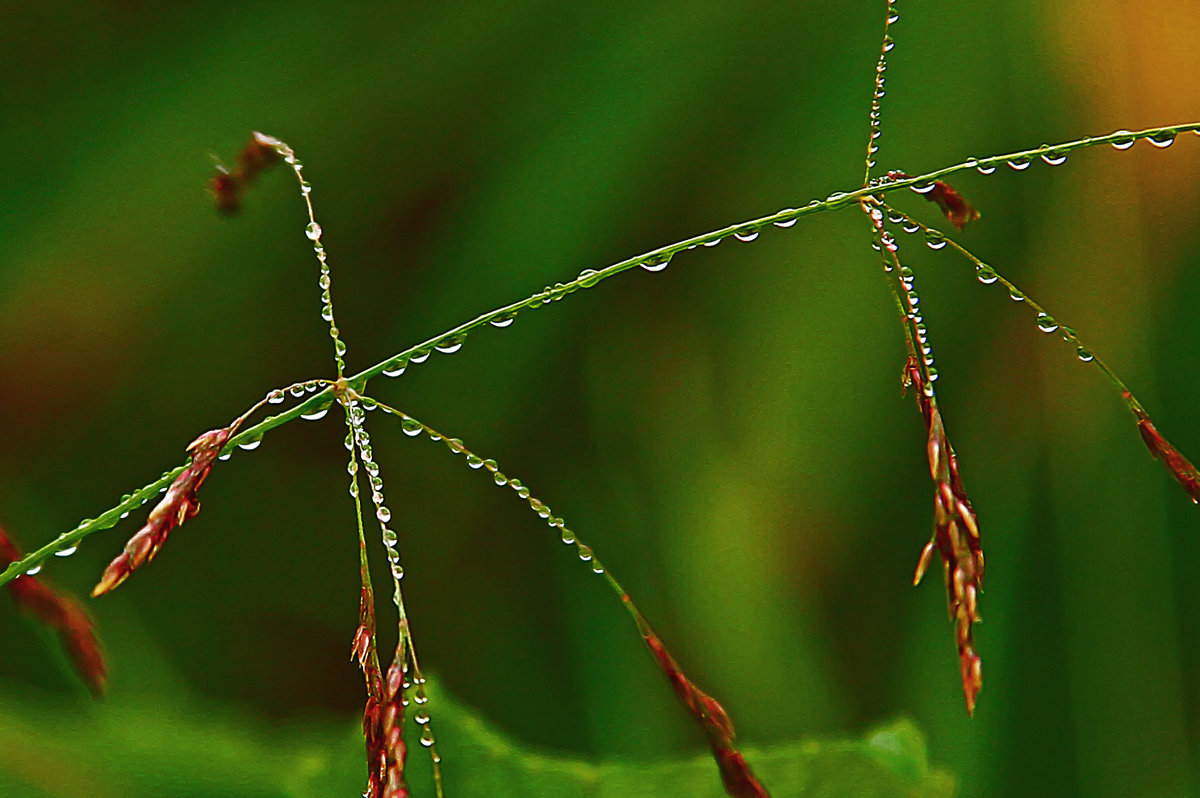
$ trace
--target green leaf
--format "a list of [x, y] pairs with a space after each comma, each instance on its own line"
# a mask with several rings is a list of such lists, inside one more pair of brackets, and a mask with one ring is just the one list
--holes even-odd
[[[17, 696], [9, 689], [0, 693], [0, 794], [58, 798], [122, 796], [202, 796], [314, 798], [359, 795], [365, 783], [364, 749], [357, 725], [304, 722], [277, 728], [252, 720], [225, 706], [169, 704], [125, 696], [97, 704], [45, 696]], [[434, 685], [429, 703], [443, 763], [446, 792], [452, 798], [519, 796], [575, 796], [635, 798], [639, 796], [724, 796], [717, 770], [707, 752], [677, 759], [598, 761], [523, 747]], [[909, 720], [899, 719], [879, 726], [858, 739], [821, 739], [742, 749], [755, 770], [775, 796], [951, 796], [955, 790], [952, 777], [929, 766], [923, 736]], [[433, 795], [429, 758], [412, 734], [407, 777], [414, 796]]]

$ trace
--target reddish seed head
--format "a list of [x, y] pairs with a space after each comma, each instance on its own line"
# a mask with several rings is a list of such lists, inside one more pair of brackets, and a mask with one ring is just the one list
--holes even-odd
[[207, 431], [195, 439], [186, 449], [192, 453], [192, 461], [174, 480], [159, 503], [150, 513], [144, 526], [127, 542], [124, 552], [110, 563], [92, 592], [93, 597], [109, 592], [128, 578], [134, 570], [153, 559], [173, 529], [196, 515], [201, 508], [196, 493], [210, 471], [223, 445], [233, 433], [233, 427]]
[[[1142, 439], [1153, 456], [1160, 460], [1193, 501], [1200, 504], [1200, 471], [1169, 442], [1158, 431], [1145, 412], [1138, 407], [1134, 412]], [[1128, 391], [1124, 396], [1129, 397]]]
[[952, 187], [940, 180], [936, 180], [932, 190], [925, 194], [927, 200], [936, 203], [950, 222], [959, 230], [964, 229], [967, 223], [980, 218], [979, 212], [960, 194]]
[[[35, 576], [23, 575], [8, 583], [7, 587], [16, 604], [56, 631], [77, 673], [95, 696], [103, 695], [107, 682], [107, 668], [91, 620], [80, 604], [73, 599], [55, 591]], [[20, 559], [21, 555], [17, 547], [0, 528], [0, 569]]]

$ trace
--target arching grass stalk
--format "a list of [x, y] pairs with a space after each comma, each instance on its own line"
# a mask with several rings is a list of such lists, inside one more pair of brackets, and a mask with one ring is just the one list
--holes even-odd
[[[486, 325], [506, 326], [520, 311], [537, 308], [641, 265], [656, 270], [681, 252], [732, 236], [750, 240], [770, 225], [789, 227], [800, 218], [853, 206], [871, 197], [880, 197], [902, 188], [927, 186], [938, 180], [973, 168], [987, 173], [1006, 163], [1027, 163], [1036, 158], [1048, 158], [1055, 162], [1068, 153], [1105, 144], [1124, 149], [1143, 139], [1161, 146], [1183, 132], [1200, 133], [1200, 121], [1134, 131], [1122, 131], [983, 158], [970, 158], [957, 164], [903, 179], [879, 181], [851, 192], [836, 192], [824, 200], [815, 200], [800, 208], [792, 208], [692, 237], [621, 261], [599, 270], [586, 270], [576, 278], [478, 316], [424, 342], [400, 351], [346, 379], [350, 386], [361, 393], [371, 379], [388, 372], [396, 373], [411, 362], [417, 362], [439, 348], [459, 347], [469, 332]], [[58, 551], [74, 546], [93, 533], [110, 527], [171, 483], [187, 465], [180, 466], [128, 495], [100, 516], [86, 520], [8, 566], [0, 575], [0, 586], [42, 563]], [[314, 414], [334, 402], [333, 388], [327, 386], [306, 401], [232, 436], [222, 449], [222, 457], [232, 452], [236, 446], [259, 440], [265, 433], [297, 418]], [[300, 384], [308, 386], [320, 382], [311, 380]]]
[[1023, 291], [991, 265], [986, 263], [952, 238], [880, 200], [876, 204], [888, 215], [889, 221], [904, 225], [908, 231], [922, 233], [927, 241], [937, 244], [943, 242], [973, 265], [977, 279], [984, 285], [998, 284], [1007, 290], [1012, 300], [1025, 305], [1035, 314], [1035, 321], [1039, 329], [1048, 334], [1057, 333], [1061, 340], [1074, 347], [1077, 359], [1100, 370], [1116, 390], [1134, 418], [1144, 442], [1154, 457], [1162, 460], [1166, 468], [1185, 490], [1194, 503], [1200, 503], [1200, 471], [1158, 432], [1144, 407], [1121, 377], [1084, 341], [1073, 327], [1063, 324], [1042, 305]]
[[364, 395], [361, 399], [363, 409], [378, 409], [399, 419], [404, 433], [412, 437], [424, 434], [429, 440], [443, 444], [452, 454], [463, 455], [468, 467], [489, 474], [496, 485], [509, 487], [534, 512], [557, 532], [562, 542], [573, 547], [580, 561], [590, 566], [592, 572], [603, 577], [632, 618], [649, 650], [680, 700], [706, 735], [727, 792], [732, 796], [747, 798], [766, 798], [767, 793], [734, 743], [735, 731], [731, 720], [719, 702], [696, 686], [675, 660], [627, 591], [606, 566], [602, 564], [591, 547], [584, 543], [547, 504], [535, 497], [526, 485], [502, 471], [495, 460], [485, 459], [468, 448], [461, 439], [449, 437], [399, 410]]

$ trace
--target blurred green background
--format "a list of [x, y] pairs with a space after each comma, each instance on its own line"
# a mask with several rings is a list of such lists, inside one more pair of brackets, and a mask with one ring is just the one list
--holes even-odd
[[[329, 339], [319, 319], [316, 271], [292, 177], [268, 174], [233, 221], [218, 217], [205, 190], [215, 154], [230, 164], [254, 128], [284, 138], [304, 160], [334, 268], [334, 297], [354, 370], [482, 312], [640, 251], [858, 185], [883, 3], [701, 3], [70, 3], [0, 5], [0, 142], [7, 167], [0, 198], [0, 522], [26, 547], [38, 546], [180, 462], [197, 433], [226, 423], [271, 387], [329, 374]], [[974, 720], [966, 717], [939, 574], [914, 591], [909, 577], [930, 528], [932, 502], [919, 413], [898, 391], [904, 343], [863, 220], [852, 210], [679, 257], [663, 274], [630, 273], [492, 331], [371, 391], [493, 458], [560, 513], [627, 585], [690, 674], [723, 701], [751, 745], [848, 732], [909, 715], [928, 736], [932, 761], [958, 775], [962, 795], [1189, 795], [1200, 786], [1200, 513], [1149, 456], [1108, 383], [996, 288], [979, 286], [965, 262], [905, 241], [938, 357], [942, 409], [982, 526], [989, 567], [978, 638], [986, 682]], [[134, 702], [237, 729], [353, 729], [362, 702], [362, 680], [347, 657], [357, 611], [356, 545], [338, 422], [291, 424], [213, 471], [200, 517], [176, 533], [157, 561], [110, 597], [90, 603], [110, 655], [111, 697], [92, 707], [45, 631], [0, 602], [0, 696], [49, 705], [34, 739], [54, 740], [64, 707], [97, 718]], [[422, 661], [449, 691], [524, 745], [586, 755], [665, 758], [702, 747], [614, 598], [511, 493], [373, 415], [375, 445], [405, 553], [407, 598]], [[961, 160], [1109, 131], [1200, 119], [1200, 6], [1163, 0], [904, 3], [888, 82], [879, 167], [916, 173]], [[1200, 139], [1186, 135], [1168, 150], [1080, 151], [1063, 167], [964, 175], [953, 182], [984, 214], [959, 239], [1071, 325], [1133, 386], [1168, 439], [1200, 457]], [[84, 595], [139, 522], [131, 518], [45, 570], [54, 583]], [[895, 201], [935, 225], [937, 210], [912, 194]], [[48, 779], [62, 764], [52, 745], [42, 765]]]

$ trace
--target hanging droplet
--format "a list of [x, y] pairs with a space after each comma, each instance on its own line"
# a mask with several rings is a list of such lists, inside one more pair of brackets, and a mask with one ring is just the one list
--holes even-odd
[[1079, 360], [1086, 363], [1094, 360], [1094, 354], [1084, 347], [1081, 346], [1077, 348], [1076, 353]]
[[410, 356], [409, 362], [413, 364], [420, 364], [426, 362], [430, 356], [431, 352], [430, 350], [419, 350]]
[[909, 188], [916, 193], [924, 195], [934, 191], [937, 186], [936, 182], [934, 183], [913, 184]]
[[466, 339], [465, 334], [444, 339], [435, 344], [435, 349], [440, 352], [446, 354], [450, 354], [458, 352], [464, 344]]
[[391, 573], [394, 580], [399, 581], [403, 579], [404, 575], [404, 568], [399, 562], [389, 564]]
[[497, 471], [493, 474], [494, 483], [498, 486], [503, 486], [507, 484], [508, 480], [506, 476], [503, 472]]
[[467, 465], [473, 469], [479, 469], [484, 465], [483, 459], [474, 454], [470, 454], [467, 458]]
[[425, 747], [428, 748], [432, 747], [435, 743], [435, 739], [430, 727], [426, 726], [420, 738], [420, 744]]
[[[789, 219], [780, 220], [774, 222], [775, 226], [782, 228], [789, 228], [795, 225], [799, 219], [795, 218], [791, 218]], [[795, 209], [788, 209], [783, 212], [794, 212]]]
[[392, 514], [389, 508], [385, 506], [379, 506], [376, 510], [376, 516], [379, 522], [386, 524], [391, 520]]
[[745, 231], [735, 232], [734, 235], [739, 241], [745, 242], [749, 242], [753, 241], [759, 237], [759, 231], [755, 229]]
[[305, 420], [314, 421], [320, 420], [326, 416], [329, 409], [329, 405], [325, 405], [325, 406], [309, 412], [300, 414], [300, 417]]
[[989, 285], [995, 283], [999, 278], [998, 273], [991, 267], [985, 264], [981, 264], [976, 267], [976, 277], [982, 284]]
[[585, 562], [589, 561], [593, 558], [593, 553], [591, 548], [583, 544], [577, 544], [577, 553], [580, 559]]
[[647, 271], [654, 272], [660, 272], [667, 268], [670, 262], [670, 256], [660, 256], [652, 257], [641, 263], [641, 267]]
[[1058, 151], [1049, 151], [1041, 154], [1041, 158], [1047, 165], [1056, 166], [1065, 163], [1067, 159], [1067, 153]]
[[1154, 146], [1161, 149], [1171, 146], [1174, 142], [1176, 138], [1176, 131], [1170, 130], [1154, 134], [1148, 137], [1148, 141]]
[[34, 567], [29, 569], [25, 573], [26, 576], [34, 576], [38, 574], [42, 569], [42, 565], [38, 565]]
[[242, 442], [238, 442], [238, 447], [244, 450], [250, 451], [258, 448], [262, 442], [261, 436]]
[[285, 399], [285, 395], [283, 391], [277, 389], [270, 392], [266, 397], [266, 401], [270, 404], [277, 404], [282, 403]]
[[66, 557], [70, 556], [76, 552], [78, 547], [74, 545], [67, 547], [54, 552], [55, 556], [62, 557]]
[[891, 36], [884, 36], [882, 48], [883, 52], [889, 52], [894, 49], [895, 43]]
[[564, 526], [561, 529], [561, 539], [564, 544], [571, 545], [575, 543], [576, 539], [573, 532]]
[[1007, 163], [1009, 167], [1017, 171], [1022, 171], [1028, 168], [1032, 161], [1027, 157], [1023, 156], [1009, 160]]
[[1011, 288], [1009, 293], [1012, 300], [1017, 302], [1024, 301], [1026, 298], [1022, 292], [1015, 288]]
[[1039, 313], [1036, 320], [1038, 328], [1045, 333], [1051, 333], [1058, 329], [1058, 325], [1054, 318], [1044, 313]]
[[414, 437], [420, 435], [423, 430], [423, 428], [419, 422], [410, 417], [404, 417], [402, 421], [402, 430], [407, 436]]
[[593, 269], [584, 269], [576, 278], [582, 288], [590, 288], [597, 284], [600, 280], [598, 271]]
[[382, 532], [382, 539], [385, 545], [385, 546], [392, 547], [396, 545], [398, 541], [398, 536], [396, 532], [390, 528], [384, 528]]
[[989, 175], [994, 173], [997, 167], [993, 164], [987, 165], [982, 164], [976, 167], [976, 168], [979, 173], [985, 175]]
[[499, 316], [490, 320], [490, 325], [500, 328], [504, 328], [510, 326], [515, 319], [517, 314], [515, 312], [505, 315]]
[[1136, 140], [1129, 130], [1125, 130], [1116, 131], [1114, 135], [1121, 134], [1118, 138], [1114, 138], [1110, 143], [1116, 150], [1127, 150], [1132, 147]]
[[939, 231], [933, 230], [927, 230], [925, 234], [925, 243], [930, 249], [939, 250], [945, 247], [948, 244], [943, 235]]
[[321, 237], [323, 231], [320, 225], [314, 221], [306, 225], [305, 232], [306, 236], [311, 240], [315, 241]]
[[398, 377], [404, 373], [408, 364], [407, 360], [403, 358], [396, 358], [389, 362], [382, 370], [383, 375], [389, 377]]

